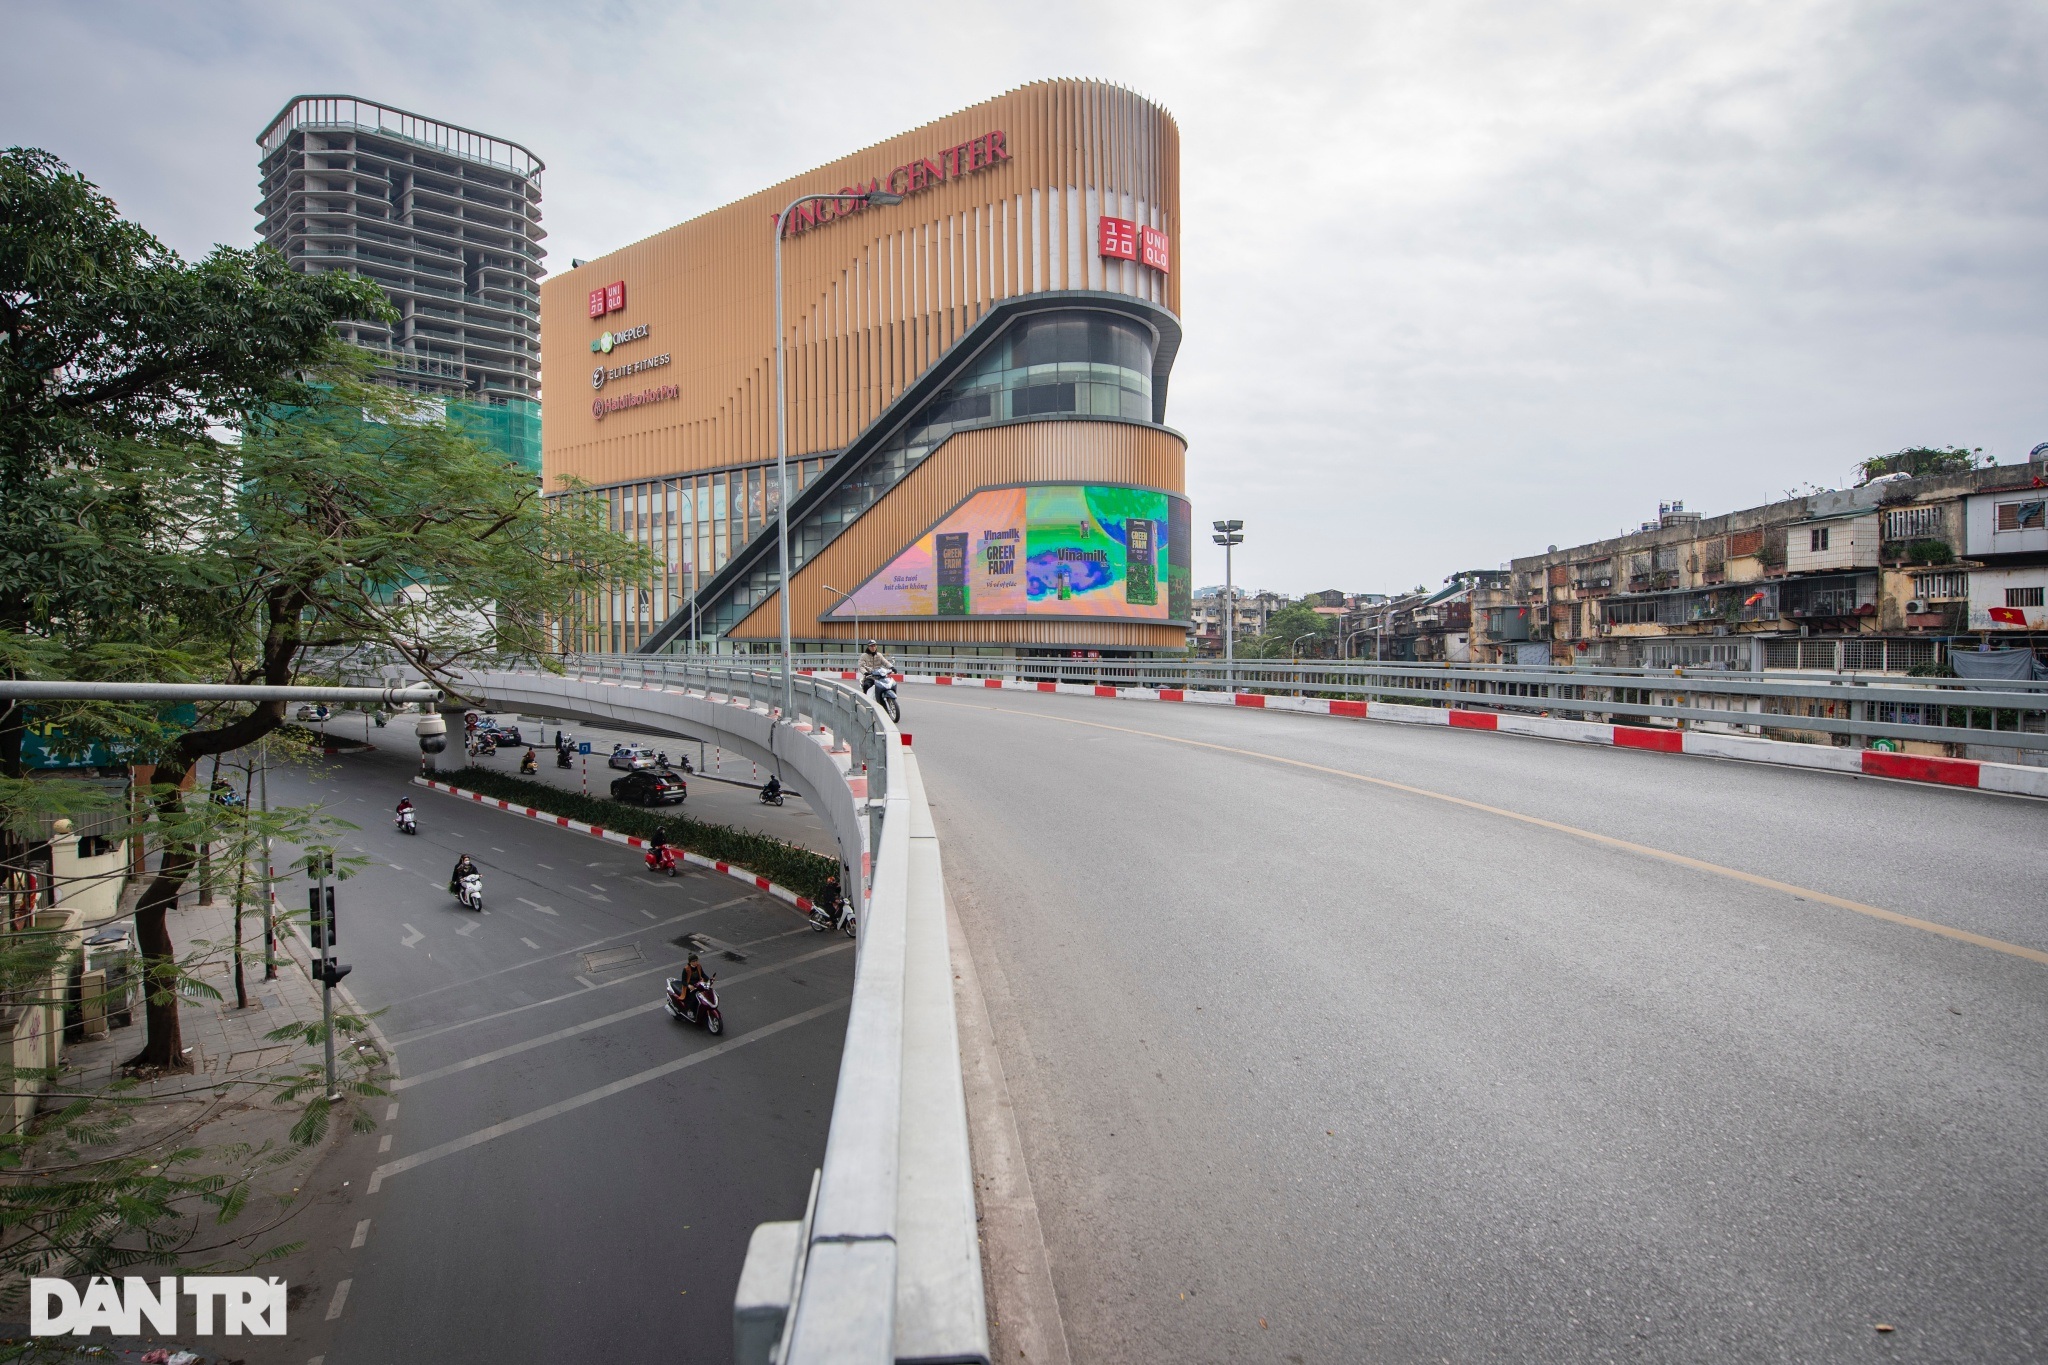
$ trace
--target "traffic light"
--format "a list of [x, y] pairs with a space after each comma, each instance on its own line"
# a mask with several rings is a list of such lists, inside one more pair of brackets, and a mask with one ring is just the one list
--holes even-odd
[[331, 951], [336, 941], [335, 888], [325, 887], [324, 908], [321, 887], [308, 888], [308, 894], [310, 915], [309, 922], [311, 946], [316, 953]]
[[337, 986], [352, 970], [352, 965], [329, 960], [324, 960], [314, 965], [314, 978], [329, 987]]

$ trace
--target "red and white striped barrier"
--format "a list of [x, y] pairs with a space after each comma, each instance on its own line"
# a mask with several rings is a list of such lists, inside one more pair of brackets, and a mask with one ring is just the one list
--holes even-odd
[[[414, 784], [538, 821], [637, 849], [649, 846], [645, 839], [562, 817], [458, 787], [415, 776]], [[747, 883], [807, 913], [814, 905], [810, 899], [745, 869], [678, 848], [678, 857], [687, 863], [709, 869]]]
[[[1939, 785], [2048, 797], [2048, 768], [1792, 742], [1737, 735], [1360, 700], [1310, 698], [1247, 693], [1114, 686], [930, 675], [898, 675], [903, 681], [943, 686], [1031, 691], [1126, 700], [1215, 705], [1491, 731], [1658, 752], [1694, 755], [1842, 772]], [[855, 679], [853, 672], [820, 671], [822, 676]]]

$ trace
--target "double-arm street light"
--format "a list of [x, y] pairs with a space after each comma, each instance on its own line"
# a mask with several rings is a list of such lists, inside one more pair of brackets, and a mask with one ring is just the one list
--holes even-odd
[[1224, 616], [1227, 681], [1234, 685], [1234, 583], [1232, 559], [1232, 550], [1243, 541], [1243, 520], [1214, 520], [1214, 542], [1226, 550], [1226, 582]]
[[794, 721], [792, 682], [788, 524], [789, 495], [786, 450], [786, 346], [781, 248], [790, 214], [801, 204], [818, 201], [862, 202], [870, 206], [900, 205], [904, 197], [877, 187], [862, 193], [805, 194], [791, 201], [777, 217], [774, 246], [774, 269], [776, 358], [775, 430], [778, 491], [778, 546], [781, 653], [781, 723]]

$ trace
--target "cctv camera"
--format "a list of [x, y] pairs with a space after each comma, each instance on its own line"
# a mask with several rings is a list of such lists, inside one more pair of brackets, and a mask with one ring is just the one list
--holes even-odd
[[421, 717], [415, 727], [421, 751], [426, 754], [437, 754], [445, 750], [447, 741], [447, 725], [445, 719], [437, 713]]

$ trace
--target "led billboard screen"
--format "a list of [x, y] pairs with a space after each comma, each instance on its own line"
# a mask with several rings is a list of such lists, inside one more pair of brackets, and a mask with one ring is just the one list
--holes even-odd
[[822, 619], [905, 617], [956, 618], [1050, 616], [1178, 621], [1188, 616], [1188, 505], [1185, 500], [1159, 491], [1118, 486], [1050, 484], [980, 490], [962, 503]]

